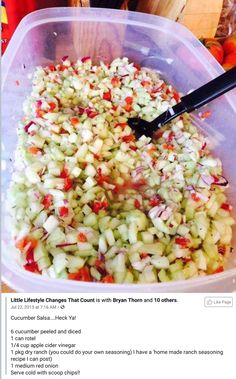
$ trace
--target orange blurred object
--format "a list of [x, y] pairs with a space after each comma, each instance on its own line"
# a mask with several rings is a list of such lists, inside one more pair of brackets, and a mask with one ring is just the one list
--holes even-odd
[[223, 47], [225, 54], [229, 54], [235, 52], [236, 52], [236, 35], [233, 35], [227, 38], [226, 39], [223, 44]]
[[236, 65], [236, 51], [233, 52], [227, 55], [226, 56], [224, 60], [224, 64], [228, 64], [233, 66], [231, 67], [235, 67]]
[[205, 39], [204, 43], [206, 47], [219, 63], [221, 64], [223, 63], [224, 55], [224, 51], [222, 45], [217, 40], [213, 38], [208, 38], [210, 39]]

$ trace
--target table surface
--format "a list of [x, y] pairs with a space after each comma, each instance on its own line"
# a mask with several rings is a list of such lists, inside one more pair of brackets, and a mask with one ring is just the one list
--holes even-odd
[[5, 284], [3, 283], [2, 282], [1, 291], [3, 293], [13, 293], [16, 291], [13, 290]]

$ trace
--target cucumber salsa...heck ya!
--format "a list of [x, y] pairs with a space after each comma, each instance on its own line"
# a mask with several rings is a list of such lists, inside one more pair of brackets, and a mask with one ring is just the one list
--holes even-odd
[[127, 58], [117, 58], [109, 65], [102, 63], [96, 67], [89, 57], [85, 57], [73, 63], [65, 56], [59, 64], [36, 68], [31, 94], [24, 103], [24, 117], [18, 129], [18, 144], [15, 157], [14, 171], [9, 193], [14, 224], [13, 235], [16, 248], [21, 252], [22, 264], [26, 270], [54, 278], [107, 283], [152, 283], [193, 278], [222, 272], [231, 249], [232, 227], [234, 221], [230, 214], [231, 208], [224, 193], [227, 181], [222, 175], [222, 162], [210, 154], [207, 140], [190, 121], [188, 114], [178, 118], [157, 133], [155, 141], [143, 136], [137, 140], [127, 122], [128, 117], [138, 117], [150, 121], [179, 101], [180, 97], [176, 90], [159, 78], [157, 73], [129, 62]]

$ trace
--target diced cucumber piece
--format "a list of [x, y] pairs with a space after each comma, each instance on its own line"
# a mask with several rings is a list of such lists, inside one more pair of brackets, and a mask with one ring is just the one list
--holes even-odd
[[151, 258], [151, 262], [155, 268], [160, 269], [168, 269], [170, 265], [169, 262], [169, 261], [167, 257], [162, 257], [154, 256]]
[[152, 234], [149, 232], [141, 232], [141, 236], [144, 243], [147, 244], [152, 244], [154, 240], [153, 234]]
[[177, 263], [174, 263], [169, 266], [169, 269], [170, 273], [173, 273], [177, 271], [182, 271], [183, 269], [183, 262], [179, 260], [177, 261], [175, 262]]
[[115, 240], [113, 232], [111, 229], [108, 229], [104, 231], [104, 235], [109, 246], [113, 246], [115, 244]]
[[138, 209], [130, 211], [126, 217], [126, 221], [127, 225], [134, 224], [136, 224], [137, 228], [137, 231], [141, 231], [146, 229], [148, 222], [146, 215], [142, 212], [139, 210]]
[[104, 253], [106, 253], [107, 249], [107, 242], [104, 236], [102, 234], [99, 238], [98, 248], [99, 252]]
[[56, 229], [59, 224], [59, 222], [57, 218], [55, 216], [51, 215], [50, 215], [44, 223], [43, 226], [46, 231], [50, 234], [52, 231]]
[[79, 269], [83, 267], [85, 262], [81, 257], [77, 256], [67, 256], [68, 265], [67, 266], [70, 273], [76, 273]]
[[92, 267], [91, 266], [90, 272], [93, 278], [97, 280], [98, 281], [100, 281], [101, 277], [101, 275], [96, 268]]
[[47, 257], [48, 255], [48, 253], [44, 244], [40, 241], [38, 241], [37, 245], [34, 250], [34, 259], [36, 262], [40, 260], [38, 259], [44, 258], [42, 257]]
[[129, 226], [128, 233], [129, 240], [130, 244], [135, 244], [137, 241], [137, 237], [138, 227], [136, 223], [137, 222], [131, 222]]
[[49, 257], [50, 256], [44, 256], [40, 258], [37, 262], [39, 269], [40, 270], [42, 270], [49, 267], [51, 265], [51, 261]]
[[65, 253], [62, 253], [55, 256], [54, 257], [53, 261], [53, 265], [56, 275], [60, 274], [62, 270], [64, 270], [67, 266], [67, 257]]
[[193, 261], [196, 263], [199, 270], [203, 270], [206, 271], [207, 267], [207, 261], [203, 251], [200, 249], [196, 251], [192, 254]]
[[163, 269], [159, 271], [158, 276], [159, 280], [162, 282], [166, 282], [170, 281], [170, 279], [167, 273], [164, 269]]
[[191, 261], [187, 263], [186, 264], [182, 272], [183, 272], [185, 279], [188, 279], [192, 277], [196, 277], [198, 273], [197, 266], [195, 262]]

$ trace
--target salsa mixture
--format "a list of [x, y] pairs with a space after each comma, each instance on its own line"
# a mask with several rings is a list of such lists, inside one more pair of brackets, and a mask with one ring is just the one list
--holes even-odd
[[222, 162], [210, 154], [208, 141], [192, 123], [188, 115], [181, 116], [157, 132], [153, 140], [144, 136], [137, 140], [127, 123], [128, 117], [138, 117], [150, 121], [180, 100], [180, 95], [171, 85], [167, 84], [152, 70], [138, 66], [124, 58], [115, 59], [111, 64], [94, 65], [89, 57], [84, 57], [73, 63], [67, 57], [63, 57], [61, 63], [37, 68], [33, 76], [32, 92], [24, 104], [24, 117], [18, 128], [18, 142], [10, 191], [10, 199], [14, 225], [13, 234], [16, 248], [21, 252], [22, 264], [26, 270], [54, 278], [107, 283], [149, 283], [188, 279], [222, 272], [227, 258], [231, 251], [232, 226], [234, 221], [230, 214], [232, 208], [224, 193], [228, 183], [222, 175]]

